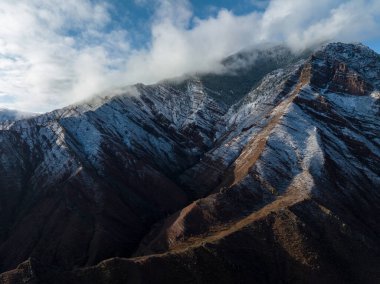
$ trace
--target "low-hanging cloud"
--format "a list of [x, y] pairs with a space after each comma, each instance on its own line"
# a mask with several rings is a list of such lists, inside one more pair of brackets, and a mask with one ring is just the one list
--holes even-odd
[[0, 4], [0, 16], [2, 20], [0, 27], [0, 106], [30, 111], [46, 111], [85, 99], [108, 88], [123, 86], [139, 82], [152, 83], [165, 78], [174, 77], [187, 73], [218, 70], [220, 60], [229, 55], [242, 49], [269, 43], [273, 44], [284, 43], [297, 51], [326, 41], [360, 41], [378, 38], [380, 34], [380, 0], [322, 0], [316, 1], [294, 0], [252, 1], [264, 9], [237, 16], [229, 10], [221, 9], [213, 16], [201, 19], [194, 16], [190, 1], [184, 0], [175, 1], [163, 0], [134, 0], [140, 6], [155, 4], [155, 13], [151, 21], [151, 38], [143, 48], [135, 48], [130, 36], [133, 32], [112, 24], [111, 5], [106, 2], [85, 0], [80, 1], [72, 0], [61, 1], [55, 0], [2, 0]]

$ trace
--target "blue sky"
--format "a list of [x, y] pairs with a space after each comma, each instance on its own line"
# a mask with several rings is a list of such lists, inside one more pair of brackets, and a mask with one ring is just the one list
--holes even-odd
[[[116, 0], [110, 0], [106, 2], [113, 6], [110, 10], [112, 17], [111, 28], [118, 26], [128, 30], [133, 41], [133, 45], [136, 47], [140, 47], [149, 44], [150, 30], [150, 26], [151, 22], [154, 18], [156, 9], [159, 5], [158, 2], [152, 1]], [[205, 19], [216, 16], [221, 9], [225, 9], [230, 11], [237, 15], [245, 15], [255, 11], [263, 11], [268, 6], [269, 2], [268, 0], [239, 0], [241, 1], [227, 0], [214, 1], [206, 0], [189, 0], [189, 5], [193, 12], [193, 16], [198, 18]], [[191, 21], [189, 26], [191, 27]]]
[[[107, 2], [112, 6], [111, 11], [112, 18], [111, 27], [120, 26], [130, 31], [134, 46], [137, 48], [149, 44], [150, 30], [150, 24], [154, 16], [157, 5], [154, 1], [119, 0], [108, 0]], [[270, 1], [268, 0], [221, 0], [217, 1], [205, 0], [191, 0], [189, 3], [193, 12], [193, 16], [203, 19], [216, 16], [221, 9], [225, 9], [230, 11], [236, 15], [245, 15], [254, 12], [264, 12], [268, 6]], [[363, 40], [363, 42], [380, 54], [380, 38], [372, 38], [368, 40]], [[339, 1], [343, 3], [345, 1]]]
[[28, 111], [44, 112], [86, 99], [105, 90], [138, 82], [149, 83], [191, 72], [207, 72], [219, 70], [221, 59], [244, 48], [250, 48], [264, 44], [285, 44], [295, 51], [314, 46], [326, 41], [363, 42], [380, 53], [380, 0], [321, 0], [317, 1], [293, 0], [223, 0], [219, 1], [201, 0], [20, 0], [1, 0], [0, 5], [0, 107], [13, 108]]
[[376, 38], [368, 40], [363, 40], [363, 43], [370, 47], [370, 48], [374, 50], [378, 53], [380, 54], [380, 38]]

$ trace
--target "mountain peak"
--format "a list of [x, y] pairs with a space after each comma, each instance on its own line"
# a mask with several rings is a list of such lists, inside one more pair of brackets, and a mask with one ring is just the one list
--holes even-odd
[[330, 43], [321, 47], [321, 48], [314, 52], [312, 57], [321, 59], [324, 61], [331, 62], [328, 64], [342, 64], [348, 68], [353, 72], [361, 76], [366, 82], [372, 84], [375, 90], [380, 88], [380, 55], [368, 47], [360, 43], [345, 43], [338, 42], [334, 43]]
[[356, 52], [365, 51], [370, 51], [375, 52], [367, 46], [360, 42], [353, 42], [349, 43], [339, 42], [332, 42], [330, 43], [324, 44], [320, 47], [323, 49], [328, 50], [334, 50], [338, 51], [347, 50], [355, 50]]
[[333, 56], [347, 60], [353, 59], [357, 59], [361, 58], [367, 60], [372, 59], [379, 60], [380, 56], [375, 51], [371, 49], [367, 46], [361, 43], [349, 43], [335, 42], [333, 43], [329, 43], [321, 46], [321, 48], [317, 51], [321, 51], [331, 56]]

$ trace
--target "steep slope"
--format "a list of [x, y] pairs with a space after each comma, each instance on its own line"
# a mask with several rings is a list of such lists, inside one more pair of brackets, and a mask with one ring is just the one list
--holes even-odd
[[[342, 222], [340, 226], [354, 226], [352, 234], [363, 242], [357, 246], [356, 253], [344, 260], [355, 264], [350, 267], [356, 274], [358, 262], [351, 260], [359, 257], [365, 248], [368, 255], [375, 255], [370, 270], [379, 259], [378, 241], [379, 231], [378, 222], [379, 202], [379, 143], [375, 134], [378, 126], [379, 105], [377, 94], [371, 90], [379, 88], [378, 81], [379, 76], [366, 77], [366, 82], [361, 76], [366, 73], [356, 66], [357, 62], [373, 61], [379, 66], [377, 55], [371, 54], [372, 58], [365, 52], [358, 58], [337, 64], [336, 50], [351, 51], [352, 46], [331, 45], [326, 51], [317, 53], [303, 66], [298, 82], [283, 101], [276, 106], [268, 121], [245, 146], [239, 156], [223, 175], [224, 179], [216, 188], [227, 192], [198, 201], [182, 211], [179, 218], [168, 222], [164, 227], [165, 236], [171, 236], [164, 241], [156, 238], [147, 246], [157, 252], [180, 246], [183, 241], [202, 239], [204, 233], [216, 231], [217, 238], [225, 233], [219, 231], [218, 225], [223, 225], [241, 216], [241, 211], [254, 213], [236, 224], [249, 225], [257, 214], [261, 217], [309, 200], [321, 207]], [[340, 80], [348, 72], [353, 83], [348, 82], [348, 86], [335, 83], [336, 79], [345, 84], [348, 80]], [[332, 93], [336, 88], [342, 89], [345, 93]], [[348, 246], [342, 251], [347, 254], [353, 248]], [[315, 241], [315, 245], [320, 245], [325, 240]], [[287, 246], [292, 246], [291, 241], [285, 239]], [[296, 247], [291, 249], [303, 251], [302, 247]], [[244, 207], [240, 210], [235, 210], [235, 206]], [[314, 253], [317, 257], [319, 253], [316, 247]], [[313, 266], [322, 265], [326, 259]], [[371, 259], [363, 256], [360, 261]], [[367, 50], [359, 46], [359, 52]], [[317, 217], [314, 223], [322, 223]], [[159, 249], [164, 242], [164, 249]], [[163, 234], [155, 232], [154, 236]], [[378, 68], [371, 71], [378, 72]]]
[[[316, 273], [315, 282], [340, 280], [345, 282], [370, 283], [375, 279], [380, 280], [379, 212], [380, 182], [380, 146], [377, 134], [380, 127], [378, 120], [380, 112], [379, 91], [380, 64], [378, 55], [361, 46], [334, 44], [316, 53], [296, 71], [298, 80], [293, 82], [293, 86], [260, 124], [253, 124], [249, 128], [256, 128], [253, 135], [245, 141], [244, 146], [232, 163], [221, 173], [216, 173], [213, 185], [207, 180], [208, 185], [215, 186], [214, 194], [193, 203], [165, 221], [163, 225], [151, 233], [142, 244], [136, 255], [170, 252], [178, 254], [178, 250], [201, 250], [207, 245], [216, 246], [215, 253], [220, 249], [235, 253], [234, 249], [243, 253], [241, 248], [230, 244], [229, 239], [249, 229], [248, 235], [255, 240], [262, 231], [253, 229], [264, 221], [266, 230], [270, 230], [277, 244], [291, 256], [288, 265], [294, 268], [297, 275], [280, 273], [273, 281], [285, 280], [303, 282], [308, 273]], [[263, 257], [259, 248], [275, 244], [267, 243], [242, 242], [255, 252], [246, 251], [250, 259]], [[243, 105], [232, 120], [240, 125], [239, 119], [248, 120], [238, 112], [247, 113], [247, 103]], [[239, 141], [245, 135], [243, 130], [230, 136]], [[214, 151], [220, 152], [223, 147], [230, 149], [231, 143], [225, 144]], [[276, 271], [276, 265], [272, 265], [267, 271]], [[235, 281], [247, 279], [240, 275]], [[300, 263], [304, 268], [296, 268]], [[279, 92], [272, 95], [281, 96]], [[368, 66], [372, 67], [368, 73]], [[243, 262], [243, 266], [250, 262]]]
[[[14, 202], [1, 204], [1, 221], [8, 221], [1, 230], [4, 241], [0, 248], [2, 270], [19, 267], [0, 276], [3, 283], [39, 283], [334, 283], [380, 283], [380, 121], [380, 59], [378, 54], [359, 44], [330, 44], [314, 53], [308, 59], [285, 64], [261, 78], [241, 100], [229, 107], [230, 100], [224, 101], [211, 94], [204, 78], [192, 79], [179, 86], [168, 82], [153, 86], [139, 85], [125, 92], [141, 94], [135, 97], [120, 95], [107, 99], [100, 99], [96, 104], [71, 107], [36, 119], [2, 125], [1, 166], [8, 175], [0, 178], [3, 199]], [[47, 249], [30, 242], [25, 246], [19, 244], [29, 223], [41, 243], [49, 237], [62, 236]], [[134, 257], [109, 259], [95, 266], [62, 272], [76, 266], [91, 265], [108, 256], [130, 255], [133, 251]], [[160, 221], [146, 234], [152, 222], [179, 209], [175, 213]], [[53, 149], [47, 157], [44, 143]], [[26, 210], [13, 219], [19, 208]], [[39, 219], [44, 228], [35, 228]], [[60, 135], [47, 136], [53, 130]], [[8, 203], [18, 205], [7, 209]], [[87, 259], [79, 259], [83, 252]], [[45, 258], [52, 255], [56, 258], [52, 260]], [[27, 183], [35, 186], [24, 188]], [[50, 205], [52, 211], [44, 210]], [[66, 171], [66, 176], [57, 175]], [[33, 174], [25, 175], [31, 169]]]
[[[229, 104], [212, 96], [219, 92], [204, 86], [209, 81], [202, 76], [194, 76], [179, 82], [171, 80], [150, 86], [138, 85], [117, 90], [84, 103], [26, 120], [3, 122], [0, 126], [0, 169], [2, 173], [0, 181], [0, 271], [12, 269], [29, 257], [34, 257], [46, 264], [66, 269], [96, 264], [101, 260], [114, 256], [130, 256], [154, 222], [181, 208], [194, 199], [192, 189], [184, 185], [178, 178], [183, 172], [197, 163], [204, 154], [226, 130], [226, 117]], [[291, 54], [285, 47], [270, 51], [267, 59], [277, 66], [288, 64], [283, 54]], [[236, 60], [230, 58], [226, 67], [232, 66]], [[255, 76], [255, 81], [265, 74], [265, 70]], [[227, 75], [235, 80], [239, 75]], [[263, 52], [260, 58], [264, 58], [267, 53]]]
[[[183, 207], [188, 201], [187, 195], [173, 180], [174, 176], [194, 163], [213, 141], [220, 117], [226, 111], [204, 94], [201, 85], [195, 81], [189, 81], [185, 95], [165, 85], [149, 86], [139, 85], [123, 94], [109, 98], [94, 100], [86, 104], [70, 107], [31, 119], [5, 123], [1, 126], [0, 137], [1, 176], [0, 183], [1, 188], [0, 266], [3, 271], [12, 268], [34, 254], [47, 263], [68, 268], [79, 265], [89, 265], [111, 256], [121, 255], [127, 256], [134, 250], [142, 236], [155, 220]], [[140, 96], [132, 96], [136, 91]]]

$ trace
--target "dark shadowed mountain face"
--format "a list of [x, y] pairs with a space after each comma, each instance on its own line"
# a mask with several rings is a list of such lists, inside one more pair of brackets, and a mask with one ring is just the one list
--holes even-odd
[[138, 85], [122, 90], [118, 95], [104, 97], [33, 118], [0, 124], [0, 272], [1, 283], [380, 283], [380, 56], [363, 45], [335, 43], [326, 46], [306, 57], [294, 55], [282, 48], [271, 49], [252, 59], [245, 53], [229, 57], [225, 63], [235, 67], [233, 74], [195, 76], [180, 83], [166, 81], [152, 86]]

